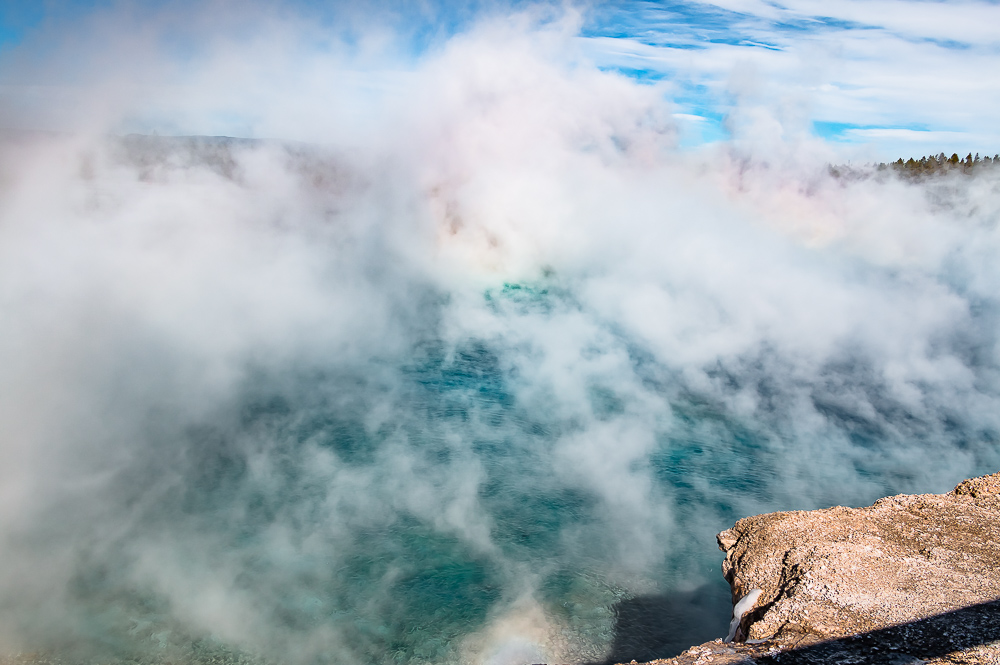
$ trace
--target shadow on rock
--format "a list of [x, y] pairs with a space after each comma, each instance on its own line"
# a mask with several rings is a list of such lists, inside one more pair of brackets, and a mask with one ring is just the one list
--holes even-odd
[[726, 635], [732, 607], [728, 585], [708, 584], [692, 591], [642, 596], [619, 602], [615, 606], [615, 633], [611, 652], [605, 660], [591, 665], [609, 665], [615, 663], [628, 663], [633, 660], [640, 662], [675, 656], [693, 645]]
[[766, 655], [754, 659], [759, 663], [810, 665], [824, 663], [884, 663], [888, 665], [914, 665], [926, 661], [964, 653], [956, 662], [996, 662], [996, 650], [991, 650], [989, 654], [974, 654], [975, 649], [1000, 641], [1000, 600], [975, 605], [904, 624], [870, 632], [822, 642], [781, 652], [774, 656]]

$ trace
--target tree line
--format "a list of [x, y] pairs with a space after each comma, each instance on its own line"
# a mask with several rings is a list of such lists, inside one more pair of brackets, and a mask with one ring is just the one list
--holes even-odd
[[955, 152], [948, 158], [943, 152], [937, 155], [924, 156], [918, 159], [910, 158], [905, 161], [901, 158], [893, 162], [885, 163], [870, 163], [860, 168], [849, 165], [832, 165], [828, 167], [830, 174], [839, 179], [865, 179], [873, 177], [881, 180], [888, 176], [919, 180], [931, 177], [943, 176], [951, 173], [971, 175], [988, 171], [994, 168], [1000, 169], [1000, 154], [980, 158], [979, 154], [970, 153], [964, 158], [960, 158]]
[[927, 175], [934, 175], [952, 172], [972, 173], [978, 169], [1000, 166], [1000, 153], [992, 158], [988, 156], [981, 158], [978, 152], [974, 156], [970, 152], [965, 158], [961, 158], [954, 152], [950, 158], [942, 152], [941, 154], [922, 157], [918, 160], [911, 158], [905, 161], [901, 158], [894, 162], [876, 164], [875, 168], [879, 171], [892, 170], [905, 177], [917, 177]]

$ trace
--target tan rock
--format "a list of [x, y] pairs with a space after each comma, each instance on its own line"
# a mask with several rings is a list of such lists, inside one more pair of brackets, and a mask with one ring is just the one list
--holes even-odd
[[764, 590], [754, 609], [745, 616], [742, 626], [748, 639], [762, 639], [777, 635], [810, 634], [820, 638], [838, 637], [899, 624], [1000, 598], [1000, 474], [965, 481], [946, 495], [901, 495], [882, 499], [866, 509], [838, 507], [825, 510], [782, 512], [746, 518], [717, 537], [726, 555], [722, 571], [731, 586], [735, 601], [755, 587]]
[[653, 662], [658, 665], [755, 664], [883, 663], [890, 665], [1000, 664], [1000, 474], [967, 480], [945, 495], [900, 495], [879, 500], [872, 507], [770, 513], [747, 518], [718, 535], [719, 546], [726, 554], [722, 572], [731, 585], [734, 603], [756, 588], [763, 591], [753, 607], [742, 619], [739, 638], [747, 642], [726, 644], [720, 640], [693, 647], [676, 657]]

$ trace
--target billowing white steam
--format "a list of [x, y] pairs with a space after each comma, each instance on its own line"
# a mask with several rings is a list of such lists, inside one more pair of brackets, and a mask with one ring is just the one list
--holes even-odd
[[[491, 470], [476, 442], [495, 441], [531, 458], [531, 478], [504, 481], [520, 492], [536, 481], [591, 497], [596, 518], [561, 530], [552, 558], [587, 560], [618, 585], [652, 577], [666, 557], [711, 542], [720, 503], [735, 514], [873, 499], [887, 491], [938, 490], [1000, 464], [1000, 381], [997, 352], [1000, 170], [912, 185], [891, 178], [839, 179], [830, 175], [822, 145], [735, 142], [695, 152], [677, 151], [666, 90], [598, 69], [576, 50], [574, 18], [547, 23], [524, 16], [486, 21], [390, 77], [350, 73], [335, 48], [290, 75], [297, 89], [276, 77], [269, 97], [267, 56], [228, 44], [193, 64], [190, 82], [177, 95], [137, 96], [131, 80], [88, 107], [89, 134], [7, 138], [0, 159], [0, 642], [11, 649], [82, 641], [116, 617], [96, 616], [101, 575], [123, 578], [115, 593], [151, 594], [166, 604], [149, 613], [247, 648], [350, 660], [363, 650], [336, 621], [278, 627], [273, 620], [291, 588], [301, 591], [291, 614], [309, 616], [312, 587], [332, 588], [371, 533], [398, 527], [403, 514], [503, 571], [497, 604], [520, 607], [546, 571], [510, 553], [495, 536], [503, 526], [482, 504]], [[425, 422], [407, 374], [428, 347], [446, 364], [471, 348], [488, 350], [518, 418], [469, 396], [462, 419]], [[241, 76], [254, 76], [245, 89], [262, 100], [255, 133], [316, 143], [194, 141], [106, 135], [130, 117], [175, 117], [198, 132]], [[680, 430], [748, 485], [735, 488], [694, 473], [684, 482], [704, 503], [680, 506], [649, 461]], [[334, 451], [294, 429], [325, 410], [355, 414], [358, 427], [380, 442], [367, 458]], [[185, 488], [209, 481], [205, 463], [238, 457], [242, 476], [230, 495], [191, 507]], [[753, 456], [727, 449], [722, 422], [736, 423], [755, 438]], [[246, 403], [282, 411], [282, 427], [247, 425]], [[375, 615], [392, 600], [374, 589], [351, 607]], [[536, 450], [526, 423], [535, 423], [550, 445]], [[264, 510], [269, 527], [239, 535]], [[696, 574], [682, 565], [667, 582], [678, 585]], [[389, 590], [399, 570], [389, 566], [378, 579]], [[288, 396], [292, 406], [268, 406], [271, 393]], [[435, 462], [422, 452], [428, 439], [442, 452]], [[480, 643], [475, 652], [488, 659], [503, 652]], [[551, 655], [513, 640], [518, 653]]]

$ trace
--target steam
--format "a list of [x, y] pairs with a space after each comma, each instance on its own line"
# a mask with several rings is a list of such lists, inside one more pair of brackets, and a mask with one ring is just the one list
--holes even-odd
[[[208, 660], [237, 653], [292, 662], [504, 662], [602, 658], [613, 637], [613, 605], [635, 594], [686, 590], [717, 577], [712, 535], [740, 516], [761, 511], [862, 503], [899, 491], [939, 491], [998, 466], [997, 267], [1000, 170], [915, 184], [884, 178], [835, 179], [825, 166], [835, 153], [816, 139], [758, 131], [782, 122], [763, 106], [734, 111], [733, 142], [682, 152], [667, 83], [647, 84], [597, 67], [578, 43], [582, 15], [536, 8], [511, 16], [491, 14], [407, 60], [381, 42], [328, 41], [306, 55], [295, 44], [318, 34], [296, 20], [267, 17], [246, 42], [225, 33], [181, 65], [157, 52], [142, 52], [108, 78], [85, 61], [63, 134], [9, 133], [0, 156], [0, 366], [0, 647], [99, 657]], [[255, 140], [125, 135], [129, 128], [151, 133], [159, 118], [183, 134], [211, 134], [226, 102], [240, 109]], [[27, 124], [33, 100], [23, 97], [8, 126]]]

